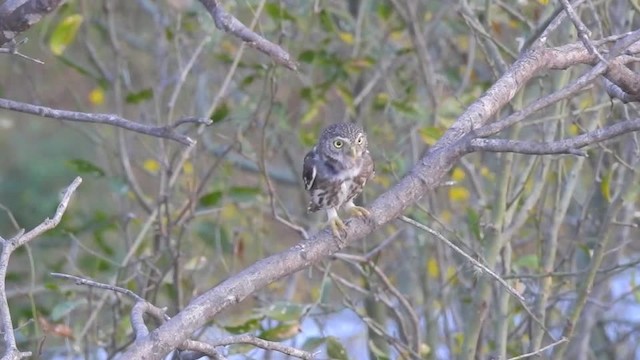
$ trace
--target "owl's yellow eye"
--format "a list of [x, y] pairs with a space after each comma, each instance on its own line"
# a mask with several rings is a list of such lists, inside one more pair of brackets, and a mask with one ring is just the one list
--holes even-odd
[[356, 141], [358, 145], [361, 145], [362, 144], [364, 140], [363, 136], [359, 136]]
[[333, 143], [334, 147], [337, 148], [341, 148], [343, 145], [343, 141], [339, 140], [335, 140]]

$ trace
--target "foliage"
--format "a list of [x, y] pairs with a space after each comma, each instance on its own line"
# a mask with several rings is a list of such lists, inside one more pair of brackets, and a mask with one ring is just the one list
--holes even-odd
[[[16, 113], [0, 112], [0, 182], [0, 201], [23, 227], [30, 227], [54, 212], [59, 189], [78, 173], [85, 181], [61, 226], [13, 257], [6, 282], [15, 326], [43, 316], [50, 324], [66, 323], [74, 335], [53, 333], [43, 345], [44, 357], [65, 352], [64, 340], [74, 341], [82, 355], [104, 348], [111, 355], [132, 340], [131, 328], [125, 325], [132, 304], [124, 297], [103, 302], [105, 293], [53, 280], [47, 274], [53, 271], [74, 273], [127, 288], [175, 315], [189, 300], [259, 259], [299, 243], [300, 235], [289, 223], [314, 231], [323, 226], [324, 215], [307, 214], [300, 174], [302, 159], [325, 124], [349, 119], [365, 125], [376, 166], [376, 178], [365, 188], [364, 203], [390, 188], [496, 78], [496, 57], [512, 64], [522, 43], [555, 9], [548, 1], [508, 2], [465, 2], [472, 16], [445, 2], [394, 1], [302, 2], [265, 1], [225, 2], [224, 7], [247, 25], [257, 16], [256, 32], [269, 39], [277, 39], [300, 63], [299, 74], [276, 66], [270, 59], [215, 28], [211, 18], [197, 1], [115, 2], [106, 9], [101, 1], [74, 0], [29, 33], [34, 40], [23, 49], [45, 60], [45, 66], [0, 56], [2, 96], [80, 111], [116, 113], [143, 123], [165, 126], [190, 116], [212, 119], [212, 126], [182, 125], [178, 128], [199, 141], [190, 153], [182, 144], [97, 125], [44, 122]], [[473, 257], [489, 265], [526, 299], [550, 332], [540, 331], [521, 303], [433, 236], [402, 223], [391, 223], [346, 252], [358, 258], [337, 257], [269, 286], [218, 318], [210, 328], [229, 334], [251, 334], [260, 339], [293, 343], [308, 351], [320, 350], [332, 359], [441, 358], [463, 358], [470, 347], [483, 356], [502, 351], [508, 358], [539, 349], [568, 326], [576, 327], [567, 358], [603, 358], [613, 351], [621, 358], [637, 356], [637, 322], [620, 315], [638, 307], [637, 262], [638, 187], [639, 164], [635, 135], [628, 133], [615, 142], [589, 148], [589, 158], [480, 153], [469, 155], [451, 171], [451, 182], [423, 199], [405, 214], [437, 229]], [[534, 118], [510, 128], [509, 138], [535, 141], [561, 139], [636, 116], [634, 108], [611, 102], [605, 91], [597, 86], [536, 113]], [[560, 89], [583, 73], [578, 67], [553, 72], [526, 85], [500, 117], [516, 112], [548, 92]], [[609, 11], [606, 2], [593, 5], [598, 17], [621, 33], [637, 26], [637, 18], [622, 22], [615, 14], [629, 10], [626, 1]], [[36, 349], [47, 331], [37, 321], [18, 329], [22, 347]], [[562, 45], [578, 41], [572, 24], [566, 20], [549, 42]], [[607, 251], [592, 288], [582, 289], [600, 245]], [[0, 218], [0, 235], [8, 236], [16, 231], [5, 213]], [[483, 328], [478, 343], [468, 340], [473, 322]], [[584, 290], [591, 300], [572, 318]], [[415, 20], [427, 39], [416, 38]], [[420, 337], [410, 328], [415, 315]], [[356, 331], [340, 332], [346, 323]], [[492, 56], [487, 43], [500, 50]], [[610, 35], [597, 30], [592, 38]], [[473, 317], [486, 310], [486, 319]], [[486, 34], [473, 27], [477, 21]]]

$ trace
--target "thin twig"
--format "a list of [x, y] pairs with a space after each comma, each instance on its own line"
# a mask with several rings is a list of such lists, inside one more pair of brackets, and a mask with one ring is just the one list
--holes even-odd
[[2, 251], [0, 255], [0, 333], [4, 333], [4, 354], [3, 359], [19, 359], [31, 356], [31, 352], [21, 352], [17, 349], [11, 317], [6, 294], [6, 277], [10, 255], [17, 249], [47, 231], [54, 228], [58, 225], [62, 218], [73, 194], [82, 181], [81, 177], [76, 177], [63, 193], [59, 204], [53, 218], [48, 218], [31, 230], [25, 233], [22, 229], [17, 235], [7, 241], [0, 236], [0, 242], [2, 246]]
[[492, 277], [502, 285], [505, 289], [526, 306], [526, 303], [524, 297], [497, 274], [475, 259], [469, 255], [438, 232], [406, 216], [401, 216], [400, 220], [416, 227], [420, 229], [428, 232], [447, 244], [451, 248], [470, 262], [475, 266]]
[[278, 63], [292, 70], [297, 71], [298, 67], [297, 62], [293, 60], [288, 52], [278, 45], [264, 38], [256, 33], [246, 26], [233, 16], [225, 11], [219, 4], [217, 0], [200, 0], [200, 2], [208, 11], [211, 15], [217, 28], [223, 31], [230, 33], [244, 41], [247, 44], [266, 54], [272, 58]]
[[507, 359], [510, 360], [517, 360], [538, 355], [547, 350], [558, 345], [568, 341], [568, 339], [564, 337], [561, 338], [561, 339], [535, 351], [524, 354], [514, 357]]
[[584, 24], [579, 17], [571, 5], [568, 0], [559, 0], [565, 10], [567, 14], [573, 23], [575, 27], [578, 32], [578, 36], [585, 46], [590, 53], [596, 55], [601, 62], [607, 63], [607, 61], [598, 51], [594, 46], [590, 40], [591, 32]]

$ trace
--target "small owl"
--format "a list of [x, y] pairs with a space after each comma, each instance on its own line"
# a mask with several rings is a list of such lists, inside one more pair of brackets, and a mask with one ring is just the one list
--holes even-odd
[[341, 238], [340, 231], [344, 231], [345, 225], [338, 216], [337, 211], [342, 205], [354, 215], [365, 217], [370, 214], [365, 208], [356, 206], [353, 201], [356, 196], [361, 193], [366, 183], [374, 174], [374, 164], [367, 147], [367, 138], [362, 128], [356, 124], [344, 122], [330, 125], [322, 131], [318, 142], [304, 158], [303, 171], [303, 179], [306, 189], [312, 197], [307, 210], [313, 212], [323, 209], [327, 211], [329, 224], [335, 236]]

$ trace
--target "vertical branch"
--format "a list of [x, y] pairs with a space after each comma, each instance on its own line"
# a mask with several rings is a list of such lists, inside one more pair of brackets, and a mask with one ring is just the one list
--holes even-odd
[[20, 352], [17, 348], [9, 307], [6, 295], [6, 276], [10, 257], [14, 251], [45, 232], [54, 228], [59, 224], [73, 194], [82, 181], [81, 177], [77, 177], [64, 192], [55, 214], [51, 219], [47, 218], [40, 224], [25, 234], [23, 229], [19, 234], [8, 240], [0, 237], [0, 242], [2, 245], [2, 251], [0, 254], [0, 331], [3, 335], [4, 345], [5, 351], [3, 359], [10, 360], [19, 359], [31, 356], [31, 352]]

